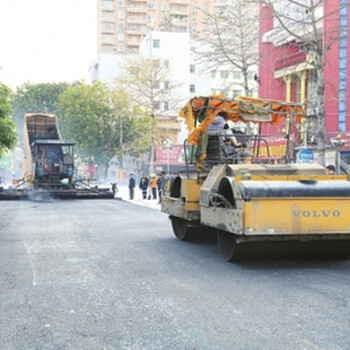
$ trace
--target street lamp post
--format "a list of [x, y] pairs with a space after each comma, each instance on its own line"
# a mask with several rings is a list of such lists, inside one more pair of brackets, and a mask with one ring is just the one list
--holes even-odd
[[336, 137], [331, 139], [332, 144], [336, 147], [336, 170], [337, 174], [340, 174], [340, 153], [341, 149], [344, 145], [346, 141], [347, 140], [342, 139], [341, 135], [339, 135]]
[[167, 149], [167, 174], [171, 173], [170, 172], [170, 157], [169, 153], [170, 149], [168, 147]]
[[166, 149], [167, 155], [167, 174], [171, 173], [170, 172], [170, 152], [172, 149], [172, 144], [171, 140], [167, 139], [164, 143], [164, 148]]

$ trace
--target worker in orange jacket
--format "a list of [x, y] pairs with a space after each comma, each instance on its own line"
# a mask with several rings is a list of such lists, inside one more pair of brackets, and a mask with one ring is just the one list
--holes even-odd
[[150, 184], [151, 191], [153, 199], [157, 200], [157, 178], [156, 174], [152, 174]]

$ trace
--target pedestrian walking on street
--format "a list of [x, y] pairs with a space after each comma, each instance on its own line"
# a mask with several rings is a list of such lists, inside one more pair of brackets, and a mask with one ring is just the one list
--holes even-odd
[[158, 189], [159, 200], [158, 204], [160, 204], [162, 199], [162, 197], [164, 193], [166, 179], [165, 178], [165, 173], [162, 171], [159, 176], [158, 181], [157, 179]]
[[146, 177], [144, 173], [142, 173], [142, 176], [140, 180], [139, 188], [141, 189], [142, 193], [142, 197], [143, 199], [147, 199], [147, 192], [149, 181], [147, 177]]
[[129, 199], [132, 200], [134, 199], [134, 192], [135, 184], [135, 180], [133, 176], [133, 174], [132, 172], [129, 176], [129, 186], [128, 184], [129, 190]]
[[115, 198], [118, 191], [118, 187], [116, 182], [112, 183], [111, 182], [111, 186], [113, 187], [111, 187], [113, 195], [114, 199]]
[[150, 186], [152, 194], [153, 199], [156, 200], [157, 198], [157, 186], [158, 188], [157, 182], [158, 180], [156, 175], [154, 173], [151, 177]]

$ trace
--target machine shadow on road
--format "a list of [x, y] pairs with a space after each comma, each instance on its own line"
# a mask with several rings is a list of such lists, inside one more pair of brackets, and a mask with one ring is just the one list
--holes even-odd
[[[278, 246], [272, 245], [270, 246], [265, 244], [264, 247], [258, 246], [247, 247], [246, 255], [243, 259], [232, 262], [233, 265], [252, 270], [294, 270], [311, 269], [315, 268], [334, 269], [341, 267], [350, 267], [350, 258], [331, 257], [327, 256], [318, 257], [316, 256], [312, 257], [308, 250], [298, 249], [291, 250], [291, 246]], [[175, 237], [167, 239], [163, 243], [167, 245], [175, 245], [177, 251], [178, 247], [188, 250], [193, 248], [196, 252], [205, 250], [209, 253], [215, 253], [216, 257], [212, 257], [218, 259], [222, 258], [218, 249], [216, 235], [212, 232], [205, 232], [207, 233], [195, 236], [190, 241], [178, 241]]]
[[350, 269], [350, 259], [323, 258], [325, 259], [307, 259], [303, 258], [297, 259], [298, 258], [290, 259], [273, 259], [273, 260], [266, 258], [266, 260], [261, 259], [257, 260], [246, 260], [233, 263], [245, 269], [254, 270], [286, 270], [294, 270], [317, 269], [331, 269], [346, 268], [346, 267]]

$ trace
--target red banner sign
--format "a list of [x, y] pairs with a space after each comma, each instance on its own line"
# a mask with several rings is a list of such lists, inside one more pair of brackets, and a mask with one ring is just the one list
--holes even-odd
[[156, 163], [158, 164], [162, 164], [167, 165], [165, 164], [178, 165], [183, 165], [185, 162], [183, 145], [173, 145], [169, 147], [162, 146], [158, 146], [156, 149]]

